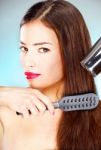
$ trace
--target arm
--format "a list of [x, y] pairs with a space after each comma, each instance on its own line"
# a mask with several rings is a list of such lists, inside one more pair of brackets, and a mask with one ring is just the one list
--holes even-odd
[[41, 92], [39, 90], [30, 88], [22, 87], [5, 87], [1, 86], [0, 89], [0, 106], [7, 107], [12, 110], [18, 112], [22, 114], [22, 116], [28, 117], [30, 115], [29, 111], [30, 113], [31, 111], [31, 115], [35, 115], [39, 113], [45, 112], [47, 106], [49, 112], [51, 113], [49, 114], [53, 114], [54, 112], [54, 108], [52, 104], [50, 99], [45, 95]]
[[7, 106], [7, 101], [6, 103], [7, 99], [6, 101], [4, 97], [5, 91], [9, 90], [9, 88], [7, 87], [0, 86], [0, 107], [3, 106]]
[[2, 150], [2, 144], [3, 132], [3, 128], [1, 122], [0, 125], [0, 150]]
[[[2, 150], [2, 144], [3, 132], [3, 126], [1, 116], [1, 110], [0, 112], [0, 150]], [[3, 87], [0, 87], [0, 107], [4, 105], [5, 105], [3, 100], [2, 97], [2, 93]]]

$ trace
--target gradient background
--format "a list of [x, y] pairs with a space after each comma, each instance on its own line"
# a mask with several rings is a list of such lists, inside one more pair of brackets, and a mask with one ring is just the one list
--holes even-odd
[[[19, 58], [19, 51], [20, 53], [19, 46], [19, 27], [20, 21], [22, 17], [28, 8], [34, 3], [40, 1], [38, 0], [0, 0], [0, 86], [27, 86], [27, 82], [23, 74], [23, 71], [20, 65]], [[100, 36], [101, 38], [101, 0], [67, 0], [69, 1], [75, 5], [81, 12], [86, 22], [91, 36], [92, 42], [93, 44]], [[95, 80], [95, 82], [98, 94], [100, 97], [101, 99], [101, 72], [94, 80]]]

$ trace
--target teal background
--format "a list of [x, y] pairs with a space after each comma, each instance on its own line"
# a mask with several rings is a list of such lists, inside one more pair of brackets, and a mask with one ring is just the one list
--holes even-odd
[[[19, 58], [19, 51], [20, 53], [19, 46], [19, 27], [20, 21], [22, 17], [26, 11], [30, 6], [36, 2], [40, 1], [38, 0], [0, 0], [0, 85], [11, 86], [27, 86], [27, 82], [23, 74], [23, 71], [20, 65]], [[91, 36], [92, 42], [93, 44], [100, 36], [101, 38], [101, 0], [68, 0], [72, 3], [80, 10], [86, 22]], [[98, 94], [100, 97], [101, 99], [101, 73], [93, 80], [95, 80], [95, 84], [97, 89]]]

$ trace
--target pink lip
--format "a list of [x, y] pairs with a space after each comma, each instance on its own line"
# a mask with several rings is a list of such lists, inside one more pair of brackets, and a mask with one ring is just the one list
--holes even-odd
[[25, 72], [26, 78], [29, 79], [33, 79], [38, 77], [39, 76], [41, 75], [36, 73], [30, 72]]

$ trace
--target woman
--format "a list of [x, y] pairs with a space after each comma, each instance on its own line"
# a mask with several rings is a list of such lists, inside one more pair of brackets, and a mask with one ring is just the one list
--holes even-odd
[[63, 112], [62, 110], [53, 108], [52, 102], [57, 101], [62, 97], [66, 95], [75, 95], [87, 93], [95, 93], [95, 90], [93, 80], [90, 74], [81, 67], [80, 62], [89, 52], [91, 45], [90, 37], [85, 23], [83, 18], [78, 9], [68, 2], [59, 0], [45, 0], [47, 1], [40, 2], [32, 6], [27, 12], [21, 21], [20, 42], [21, 55], [20, 56], [25, 75], [29, 83], [29, 88], [1, 87], [0, 92], [0, 115], [1, 123], [3, 128], [2, 147], [3, 150], [31, 150], [35, 149], [40, 150], [44, 149], [51, 150], [96, 150], [101, 150], [101, 109], [100, 111], [101, 104], [95, 109], [91, 111], [83, 111]]

